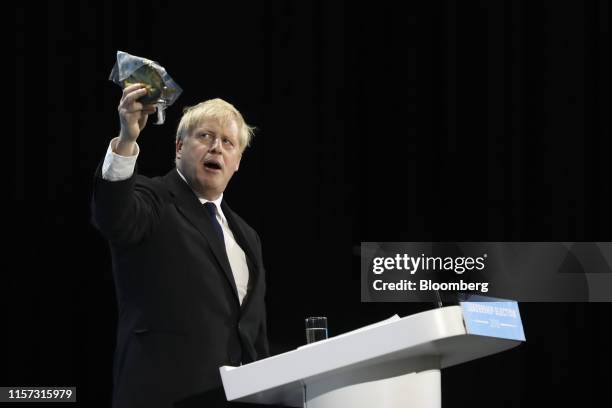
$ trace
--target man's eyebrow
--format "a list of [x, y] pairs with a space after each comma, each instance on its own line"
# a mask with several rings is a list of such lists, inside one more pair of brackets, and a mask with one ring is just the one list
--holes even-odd
[[217, 132], [203, 125], [203, 126], [196, 129], [195, 132], [198, 133], [209, 133], [215, 136], [217, 136], [231, 140], [235, 143], [238, 142], [239, 144], [239, 137], [231, 137], [227, 135], [222, 132]]
[[217, 133], [212, 130], [211, 130], [208, 128], [200, 128], [196, 129], [196, 132], [201, 133], [203, 132], [208, 133], [215, 134]]

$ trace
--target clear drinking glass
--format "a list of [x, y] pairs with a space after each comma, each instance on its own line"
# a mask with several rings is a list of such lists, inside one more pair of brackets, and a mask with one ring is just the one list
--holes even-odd
[[305, 319], [306, 336], [307, 344], [313, 343], [317, 341], [323, 340], [328, 338], [327, 321], [327, 317], [309, 317]]

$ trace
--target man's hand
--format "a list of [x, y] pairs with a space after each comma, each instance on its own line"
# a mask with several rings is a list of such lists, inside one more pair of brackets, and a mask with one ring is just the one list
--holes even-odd
[[132, 154], [135, 143], [140, 133], [146, 125], [148, 116], [155, 112], [155, 105], [144, 105], [137, 100], [147, 94], [147, 90], [143, 84], [135, 84], [125, 87], [118, 107], [121, 129], [119, 137], [119, 141], [116, 147], [116, 153], [122, 155], [128, 156]]

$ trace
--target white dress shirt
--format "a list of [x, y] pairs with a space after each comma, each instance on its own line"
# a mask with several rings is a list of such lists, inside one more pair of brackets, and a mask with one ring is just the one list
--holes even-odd
[[[226, 251], [235, 281], [238, 292], [238, 297], [241, 305], [247, 292], [249, 276], [249, 272], [244, 251], [237, 243], [221, 208], [221, 204], [223, 197], [223, 193], [219, 198], [211, 202], [215, 205], [217, 220], [222, 227]], [[110, 141], [102, 168], [102, 178], [109, 181], [119, 181], [128, 179], [133, 175], [137, 158], [139, 153], [139, 148], [137, 144], [133, 156], [122, 156], [115, 153], [116, 145], [118, 141], [118, 136]], [[210, 201], [203, 198], [198, 197], [201, 203], [204, 204]], [[185, 178], [177, 168], [178, 175], [186, 182]]]

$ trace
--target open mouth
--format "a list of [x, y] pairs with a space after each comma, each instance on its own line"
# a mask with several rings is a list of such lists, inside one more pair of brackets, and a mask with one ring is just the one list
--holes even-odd
[[221, 164], [215, 161], [208, 161], [204, 163], [204, 167], [209, 170], [218, 171], [220, 171], [222, 168]]

